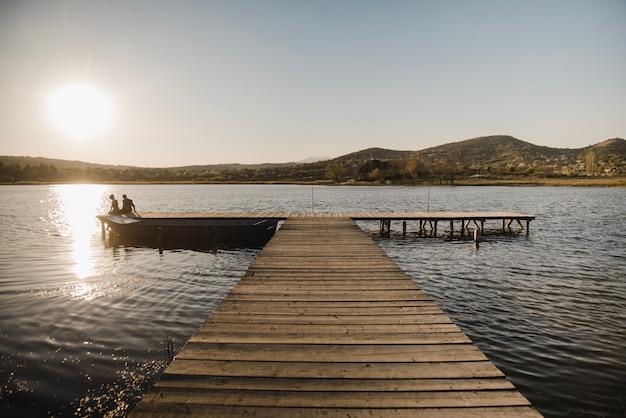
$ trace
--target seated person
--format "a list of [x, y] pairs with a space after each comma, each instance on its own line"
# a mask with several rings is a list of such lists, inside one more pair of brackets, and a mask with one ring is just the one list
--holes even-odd
[[135, 211], [135, 206], [132, 200], [128, 198], [126, 194], [123, 194], [123, 202], [122, 206], [121, 213], [131, 213]]
[[115, 198], [113, 194], [112, 193], [109, 197], [111, 200], [111, 205], [110, 209], [108, 213], [111, 214], [117, 214], [121, 213], [118, 202]]

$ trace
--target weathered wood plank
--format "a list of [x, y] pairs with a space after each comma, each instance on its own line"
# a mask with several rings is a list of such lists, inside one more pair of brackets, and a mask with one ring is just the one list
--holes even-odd
[[200, 405], [184, 403], [163, 404], [159, 403], [147, 403], [143, 405], [139, 405], [132, 416], [141, 418], [152, 417], [211, 417], [238, 418], [247, 416], [261, 418], [289, 418], [298, 417], [302, 418], [355, 417], [386, 418], [506, 418], [512, 417], [529, 418], [541, 417], [531, 406], [519, 407], [446, 408], [375, 408], [325, 408], [313, 407], [297, 408], [245, 406]]
[[[291, 301], [295, 300], [310, 301], [354, 301], [355, 297], [353, 292], [345, 291], [334, 291], [316, 292], [312, 291], [290, 292], [286, 292], [270, 294], [252, 294], [235, 291], [227, 296], [228, 300], [246, 301], [249, 300], [259, 301], [263, 300], [268, 301]], [[362, 301], [377, 301], [412, 300], [428, 300], [426, 296], [423, 296], [418, 293], [414, 298], [411, 292], [395, 291], [374, 291], [370, 292], [364, 291], [357, 297]]]
[[285, 361], [305, 360], [311, 362], [331, 361], [342, 362], [374, 362], [387, 363], [408, 362], [483, 361], [488, 359], [479, 349], [470, 344], [420, 345], [405, 345], [395, 344], [378, 345], [300, 344], [258, 344], [246, 343], [242, 344], [226, 343], [205, 343], [190, 341], [176, 357], [177, 359], [198, 360], [227, 360], [272, 361], [278, 359]]
[[341, 392], [371, 391], [382, 392], [389, 391], [400, 392], [413, 392], [483, 390], [507, 390], [514, 389], [513, 385], [505, 379], [498, 378], [454, 379], [304, 379], [259, 377], [219, 377], [195, 375], [166, 375], [154, 386], [158, 388], [180, 388], [250, 390], [291, 391], [310, 392], [332, 391]]
[[445, 314], [437, 315], [432, 315], [428, 314], [418, 315], [414, 314], [410, 315], [345, 315], [297, 314], [284, 314], [244, 313], [240, 314], [236, 313], [214, 313], [208, 321], [215, 323], [223, 322], [230, 323], [239, 322], [237, 321], [253, 324], [298, 324], [302, 325], [321, 324], [387, 324], [391, 325], [398, 324], [412, 324], [416, 325], [453, 323]]
[[233, 323], [215, 322], [210, 321], [203, 324], [196, 334], [215, 333], [225, 332], [240, 333], [260, 332], [274, 335], [277, 334], [291, 334], [298, 333], [303, 331], [307, 334], [374, 334], [381, 333], [404, 334], [449, 333], [459, 333], [462, 331], [453, 323], [440, 324], [415, 325], [411, 324], [390, 325], [388, 324], [364, 324], [360, 325], [354, 324], [347, 325], [341, 324], [309, 324], [305, 329], [299, 324], [254, 324], [231, 322]]
[[488, 361], [419, 363], [415, 362], [384, 363], [344, 362], [314, 362], [246, 361], [196, 360], [177, 359], [170, 364], [165, 373], [171, 375], [183, 374], [221, 376], [230, 376], [296, 378], [308, 378], [375, 379], [429, 379], [455, 379], [504, 377], [501, 371]]
[[470, 339], [464, 333], [443, 333], [411, 334], [375, 333], [365, 334], [344, 334], [322, 333], [317, 334], [305, 333], [274, 333], [252, 332], [247, 333], [221, 332], [204, 333], [198, 332], [191, 337], [189, 341], [194, 342], [239, 343], [264, 343], [269, 344], [273, 343], [286, 344], [318, 344], [323, 343], [346, 344], [387, 344], [391, 339], [398, 344], [447, 344], [470, 343]]
[[[391, 279], [390, 280], [363, 282], [365, 281], [341, 280], [329, 281], [325, 283], [325, 288], [335, 290], [347, 290], [351, 291], [368, 290], [372, 291], [381, 290], [417, 290], [414, 284], [405, 280]], [[237, 289], [244, 289], [248, 292], [262, 292], [275, 291], [275, 289], [283, 289], [288, 292], [298, 290], [305, 290], [310, 289], [315, 290], [319, 289], [319, 284], [314, 280], [269, 280], [265, 281], [260, 279], [256, 280], [243, 280], [238, 283]]]
[[528, 401], [515, 390], [495, 390], [487, 392], [464, 391], [428, 392], [411, 392], [409, 397], [406, 392], [364, 392], [360, 391], [352, 392], [337, 392], [325, 391], [319, 392], [281, 391], [277, 392], [267, 391], [244, 391], [214, 390], [209, 392], [192, 388], [166, 388], [160, 387], [158, 393], [146, 394], [146, 401], [157, 403], [178, 403], [215, 405], [283, 407], [287, 408], [302, 407], [313, 404], [317, 407], [326, 408], [354, 408], [366, 404], [371, 408], [440, 408], [514, 406], [529, 406]]

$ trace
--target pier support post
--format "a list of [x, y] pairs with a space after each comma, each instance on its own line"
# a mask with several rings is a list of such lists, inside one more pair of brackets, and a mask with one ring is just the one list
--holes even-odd
[[163, 228], [161, 227], [157, 227], [157, 239], [159, 254], [162, 254], [163, 252], [163, 247], [162, 243], [163, 239]]
[[390, 226], [391, 220], [380, 220], [380, 235], [382, 236], [386, 236], [386, 237], [390, 236]]
[[105, 233], [106, 235], [105, 228], [105, 223], [102, 219], [101, 222], [101, 230], [102, 238], [105, 238]]
[[407, 229], [406, 228], [406, 221], [403, 221], [403, 236], [406, 236]]
[[450, 220], [450, 236], [451, 240], [453, 238], [453, 234], [454, 222], [453, 220]]

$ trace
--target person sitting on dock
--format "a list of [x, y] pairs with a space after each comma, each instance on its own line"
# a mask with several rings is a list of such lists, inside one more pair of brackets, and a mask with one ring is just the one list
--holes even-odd
[[132, 200], [128, 198], [126, 194], [123, 194], [123, 202], [122, 206], [121, 213], [131, 213], [135, 211], [135, 206]]
[[118, 202], [113, 194], [112, 193], [109, 197], [109, 198], [111, 201], [111, 205], [110, 209], [108, 213], [111, 214], [117, 214], [121, 213]]

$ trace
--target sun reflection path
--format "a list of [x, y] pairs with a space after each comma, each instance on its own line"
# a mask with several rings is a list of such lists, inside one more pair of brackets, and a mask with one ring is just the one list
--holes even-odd
[[[70, 238], [72, 242], [72, 261], [74, 262], [73, 271], [79, 279], [84, 279], [94, 274], [94, 261], [92, 256], [91, 241], [93, 235], [99, 232], [99, 226], [95, 216], [102, 211], [102, 204], [105, 200], [107, 186], [101, 185], [92, 185], [75, 184], [71, 185], [60, 185], [55, 187], [54, 192], [58, 201], [50, 215], [52, 220], [57, 226], [62, 236]], [[85, 292], [84, 285], [89, 285], [85, 282], [81, 287], [80, 293], [84, 296]]]

